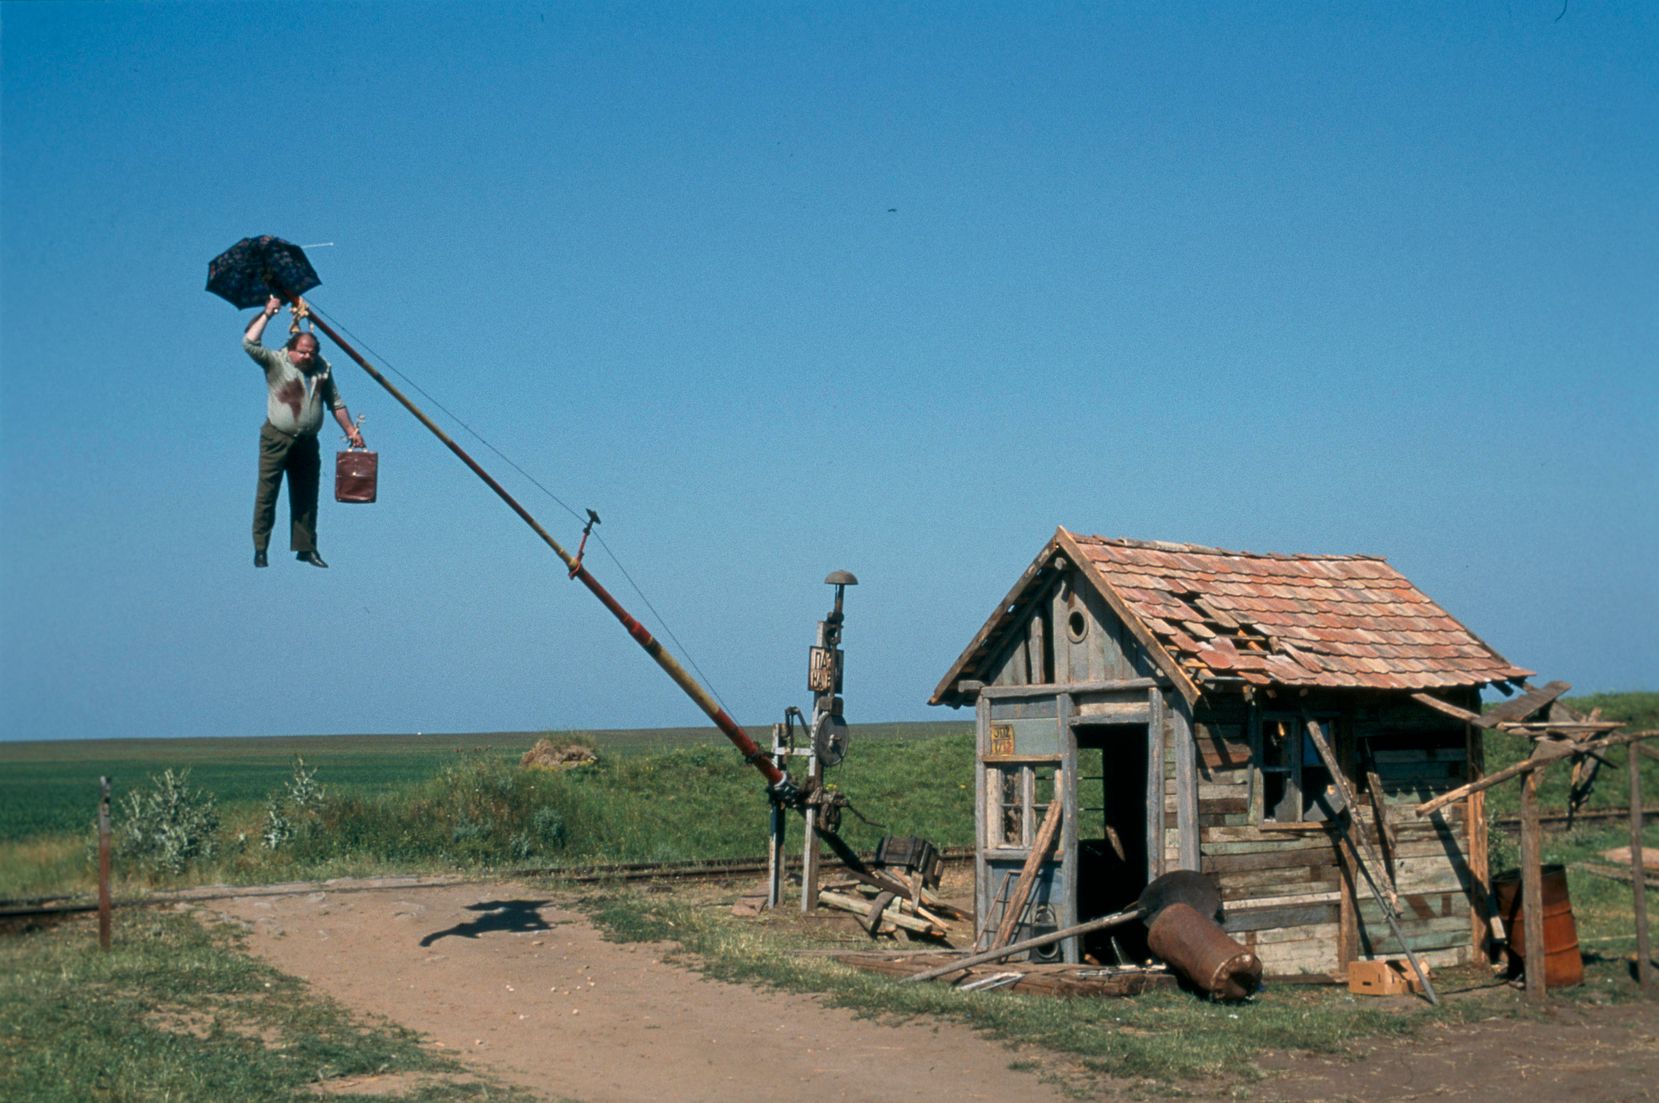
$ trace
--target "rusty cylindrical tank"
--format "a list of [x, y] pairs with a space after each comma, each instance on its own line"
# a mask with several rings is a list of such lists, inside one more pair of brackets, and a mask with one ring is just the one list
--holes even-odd
[[1149, 928], [1148, 948], [1175, 971], [1212, 996], [1223, 999], [1244, 999], [1259, 986], [1262, 966], [1256, 955], [1229, 937], [1221, 927], [1186, 903], [1171, 903], [1159, 911]]
[[[1544, 976], [1547, 987], [1571, 987], [1584, 980], [1583, 964], [1576, 933], [1576, 925], [1569, 896], [1566, 872], [1563, 865], [1547, 865], [1542, 868], [1541, 888], [1544, 942]], [[1520, 871], [1509, 871], [1493, 878], [1492, 887], [1508, 939], [1509, 952], [1518, 961], [1526, 957], [1522, 882]]]

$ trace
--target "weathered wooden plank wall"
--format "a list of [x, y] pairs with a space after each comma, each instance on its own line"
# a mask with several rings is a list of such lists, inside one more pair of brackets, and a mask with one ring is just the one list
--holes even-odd
[[[1252, 749], [1248, 713], [1240, 708], [1207, 708], [1199, 714], [1193, 731], [1201, 870], [1216, 876], [1225, 904], [1228, 930], [1261, 956], [1268, 973], [1337, 973], [1343, 969], [1341, 927], [1345, 874], [1333, 830], [1313, 825], [1298, 830], [1263, 824], [1262, 794]], [[1378, 776], [1398, 844], [1389, 857], [1402, 903], [1401, 928], [1408, 943], [1440, 965], [1470, 960], [1471, 948], [1468, 896], [1470, 881], [1461, 804], [1432, 821], [1418, 821], [1409, 806], [1464, 782], [1468, 769], [1464, 730], [1416, 705], [1359, 701], [1347, 707], [1341, 738], [1369, 744], [1370, 756], [1362, 755]], [[1403, 952], [1362, 885], [1354, 912], [1354, 953], [1360, 956], [1396, 955]], [[1173, 813], [1177, 800], [1173, 778], [1165, 790], [1166, 806]]]
[[[1387, 817], [1394, 826], [1398, 846], [1390, 858], [1401, 903], [1401, 928], [1410, 947], [1434, 965], [1467, 964], [1479, 952], [1470, 919], [1470, 896], [1483, 903], [1485, 888], [1471, 873], [1466, 803], [1460, 802], [1425, 820], [1416, 817], [1410, 807], [1467, 781], [1470, 769], [1468, 738], [1464, 726], [1410, 701], [1363, 699], [1355, 715], [1355, 732], [1368, 741], [1371, 761], [1382, 786]], [[1368, 895], [1360, 897], [1356, 911], [1357, 953], [1363, 956], [1397, 955], [1404, 952]], [[1478, 709], [1478, 694], [1466, 690], [1458, 703]]]

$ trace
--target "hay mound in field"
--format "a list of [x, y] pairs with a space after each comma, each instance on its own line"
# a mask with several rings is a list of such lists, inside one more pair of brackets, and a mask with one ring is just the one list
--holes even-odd
[[520, 767], [556, 770], [576, 768], [597, 762], [597, 755], [592, 747], [576, 742], [555, 742], [545, 737], [538, 740], [533, 747], [520, 758]]

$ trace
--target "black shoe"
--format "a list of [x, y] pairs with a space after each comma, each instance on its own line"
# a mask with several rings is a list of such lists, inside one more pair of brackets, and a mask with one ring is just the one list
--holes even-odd
[[319, 568], [326, 568], [329, 566], [320, 556], [315, 550], [312, 551], [295, 553], [297, 560]]
[[254, 562], [255, 568], [264, 568], [268, 567], [267, 553], [263, 548], [255, 551]]

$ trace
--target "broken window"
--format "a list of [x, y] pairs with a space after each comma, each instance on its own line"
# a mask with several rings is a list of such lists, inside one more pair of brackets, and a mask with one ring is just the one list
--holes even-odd
[[1047, 813], [1049, 806], [1056, 798], [1056, 783], [1058, 772], [1056, 768], [1051, 766], [1032, 766], [1033, 793], [1032, 818], [1034, 824], [1040, 824]]
[[987, 794], [990, 805], [987, 818], [991, 833], [990, 845], [1002, 848], [1026, 848], [1032, 845], [1036, 833], [1052, 802], [1059, 798], [1058, 782], [1059, 770], [1057, 763], [987, 765]]
[[1262, 801], [1261, 805], [1263, 822], [1281, 822], [1299, 819], [1296, 789], [1291, 778], [1295, 761], [1288, 729], [1290, 724], [1284, 720], [1264, 721], [1262, 725], [1260, 767]]
[[[1336, 802], [1331, 775], [1322, 760], [1304, 721], [1300, 716], [1264, 714], [1259, 721], [1258, 780], [1262, 822], [1294, 823], [1325, 821], [1335, 816]], [[1328, 743], [1334, 744], [1335, 722], [1333, 716], [1311, 718], [1319, 723]]]
[[1023, 803], [1020, 798], [1020, 767], [1007, 768], [995, 768], [990, 772], [995, 784], [994, 789], [998, 813], [993, 821], [997, 824], [995, 845], [1003, 847], [1018, 847], [1022, 845], [1024, 836], [1023, 823]]

